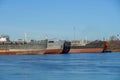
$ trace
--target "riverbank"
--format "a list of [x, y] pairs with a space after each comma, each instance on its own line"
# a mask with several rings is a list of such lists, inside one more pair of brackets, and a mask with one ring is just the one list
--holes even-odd
[[120, 52], [120, 40], [116, 40], [112, 41], [109, 41], [109, 45], [108, 50], [111, 50], [113, 52]]

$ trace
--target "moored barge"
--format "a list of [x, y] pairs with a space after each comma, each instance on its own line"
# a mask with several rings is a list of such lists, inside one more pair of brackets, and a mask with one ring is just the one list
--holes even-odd
[[108, 42], [106, 41], [95, 41], [88, 43], [89, 44], [79, 46], [77, 45], [71, 46], [71, 48], [69, 52], [70, 53], [100, 53], [107, 52], [108, 44]]
[[31, 55], [46, 54], [57, 54], [68, 53], [70, 49], [70, 45], [68, 44], [69, 42], [63, 40], [55, 41], [50, 41], [47, 39], [43, 40], [39, 40], [35, 41], [37, 40], [32, 40], [28, 42], [26, 41], [20, 41], [22, 40], [18, 41], [10, 41], [10, 40], [9, 36], [3, 35], [0, 37], [0, 55]]

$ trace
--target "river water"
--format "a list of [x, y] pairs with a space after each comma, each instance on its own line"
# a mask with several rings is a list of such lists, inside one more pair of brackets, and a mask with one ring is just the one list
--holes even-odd
[[79, 54], [75, 53], [77, 54], [71, 54], [53, 55], [25, 55], [7, 56], [0, 56], [0, 80], [120, 80], [120, 53], [112, 53], [92, 54]]

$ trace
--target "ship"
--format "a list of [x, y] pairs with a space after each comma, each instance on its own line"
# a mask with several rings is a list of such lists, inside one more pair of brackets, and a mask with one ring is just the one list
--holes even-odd
[[0, 55], [33, 55], [48, 54], [57, 54], [68, 53], [70, 49], [70, 43], [69, 41], [61, 40], [56, 41], [52, 40], [44, 39], [46, 40], [34, 40], [26, 41], [26, 38], [24, 41], [20, 39], [16, 41], [11, 41], [9, 36], [7, 35], [1, 35], [0, 38]]
[[108, 42], [106, 41], [102, 41], [96, 40], [82, 45], [77, 45], [81, 42], [77, 41], [71, 42], [71, 45], [72, 43], [75, 44], [70, 46], [72, 47], [71, 48], [69, 52], [70, 53], [98, 53], [111, 52], [107, 50], [108, 48]]

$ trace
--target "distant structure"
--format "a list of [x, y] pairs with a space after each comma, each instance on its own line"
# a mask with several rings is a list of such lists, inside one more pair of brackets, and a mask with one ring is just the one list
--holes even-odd
[[27, 33], [24, 33], [24, 41], [27, 42], [28, 42], [28, 38], [26, 37], [28, 37]]
[[73, 27], [74, 33], [74, 42], [76, 39], [76, 27]]
[[87, 40], [81, 40], [83, 41], [78, 40], [74, 40], [72, 41], [71, 42], [71, 46], [84, 46], [89, 43], [91, 42]]
[[81, 42], [78, 40], [75, 40], [71, 41], [71, 46], [80, 46]]
[[113, 35], [114, 36], [110, 36], [109, 40], [111, 41], [115, 41], [120, 39], [118, 37]]
[[1, 35], [0, 38], [0, 42], [9, 42], [10, 40], [8, 35]]

